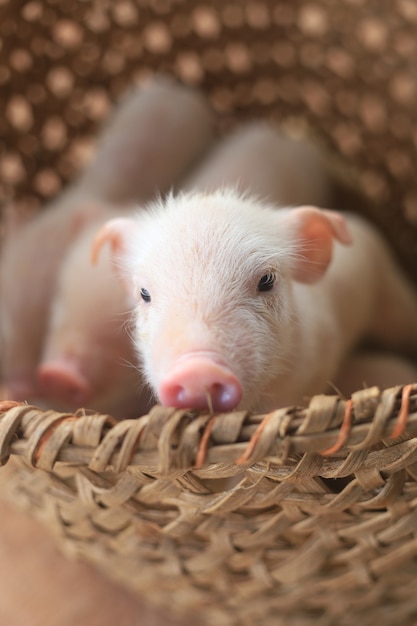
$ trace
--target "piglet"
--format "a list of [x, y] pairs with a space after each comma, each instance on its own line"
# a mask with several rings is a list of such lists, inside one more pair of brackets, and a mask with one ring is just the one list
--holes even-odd
[[94, 237], [103, 219], [102, 215], [99, 222], [94, 222], [80, 234], [75, 243], [63, 261], [58, 277], [41, 360], [37, 370], [38, 379], [44, 402], [62, 410], [74, 410], [82, 406], [119, 418], [135, 417], [146, 412], [150, 405], [151, 395], [147, 388], [143, 389], [135, 362], [135, 354], [129, 332], [130, 311], [132, 307], [132, 300], [113, 270], [109, 252], [102, 254], [95, 267], [91, 264], [91, 248]]
[[[38, 372], [41, 389], [46, 400], [69, 411], [81, 405], [119, 416], [127, 416], [142, 410], [144, 393], [138, 394], [140, 383], [137, 372], [127, 367], [126, 362], [134, 362], [133, 345], [122, 328], [116, 325], [125, 319], [128, 306], [107, 259], [101, 259], [95, 272], [89, 265], [88, 247], [92, 229], [74, 241], [72, 250], [63, 261], [52, 306], [52, 313], [45, 337], [44, 350]], [[250, 173], [257, 189], [262, 191], [278, 202], [283, 202], [291, 196], [300, 199], [310, 196], [318, 203], [326, 201], [329, 187], [320, 155], [312, 145], [285, 137], [278, 129], [265, 123], [256, 122], [243, 127], [222, 141], [187, 184], [204, 187], [214, 181], [243, 183], [239, 172]], [[301, 163], [309, 171], [309, 177], [300, 173]]]
[[[192, 164], [208, 146], [213, 134], [213, 116], [208, 104], [199, 93], [167, 79], [158, 79], [135, 91], [115, 110], [98, 143], [97, 153], [91, 164], [76, 182], [36, 218], [30, 221], [16, 232], [7, 235], [0, 265], [1, 300], [0, 305], [0, 332], [3, 346], [2, 361], [3, 377], [11, 396], [17, 399], [26, 399], [37, 395], [35, 370], [41, 354], [50, 306], [61, 261], [69, 248], [86, 227], [116, 203], [122, 207], [133, 201], [149, 199], [156, 194], [167, 190]], [[83, 281], [82, 275], [76, 278]]]
[[[138, 394], [141, 383], [137, 372], [125, 364], [135, 362], [132, 343], [118, 324], [125, 320], [128, 305], [116, 277], [110, 270], [108, 259], [100, 259], [96, 271], [90, 266], [88, 248], [94, 226], [75, 240], [72, 249], [63, 262], [58, 278], [49, 325], [45, 337], [44, 350], [38, 372], [38, 377], [44, 397], [69, 411], [81, 405], [118, 416], [126, 416], [143, 411], [149, 399], [144, 390]], [[265, 123], [256, 122], [244, 126], [222, 140], [185, 185], [205, 188], [217, 181], [255, 186], [257, 191], [281, 203], [293, 196], [301, 200], [311, 195], [316, 203], [327, 202], [329, 187], [320, 154], [311, 144], [286, 138], [278, 129]], [[309, 175], [301, 174], [301, 163]]]
[[262, 203], [247, 194], [242, 196], [233, 189], [225, 189], [209, 194], [189, 192], [154, 203], [149, 211], [130, 219], [118, 219], [108, 222], [98, 234], [94, 245], [96, 255], [105, 242], [109, 242], [116, 262], [120, 265], [136, 299], [134, 342], [142, 360], [144, 376], [163, 405], [227, 411], [238, 408], [265, 411], [281, 406], [303, 403], [307, 397], [324, 390], [327, 382], [334, 377], [344, 357], [361, 338], [368, 337], [389, 348], [417, 350], [417, 298], [410, 285], [398, 270], [385, 243], [373, 227], [360, 218], [322, 210], [309, 206], [277, 211], [275, 206]]
[[[330, 186], [322, 155], [311, 143], [286, 137], [277, 127], [263, 122], [256, 122], [242, 126], [224, 138], [202, 163], [201, 167], [186, 181], [185, 186], [207, 190], [228, 184], [238, 184], [245, 188], [250, 185], [259, 193], [278, 203], [302, 201], [311, 198], [318, 203], [326, 204], [330, 197]], [[98, 372], [103, 366], [103, 359], [95, 359], [94, 363], [88, 364], [97, 352], [93, 333], [89, 332], [85, 322], [89, 317], [80, 312], [88, 307], [95, 311], [95, 328], [110, 329], [109, 323], [103, 324], [107, 311], [115, 312], [116, 303], [123, 304], [123, 299], [115, 288], [111, 307], [104, 306], [105, 300], [109, 298], [114, 280], [94, 282], [94, 274], [82, 268], [76, 254], [71, 254], [65, 267], [66, 280], [61, 281], [61, 288], [56, 295], [55, 301], [60, 300], [60, 309], [65, 308], [70, 312], [66, 317], [65, 334], [72, 337], [75, 331], [83, 336], [83, 344], [90, 347], [85, 357], [74, 355], [69, 368], [69, 357], [61, 358], [60, 366], [51, 356], [57, 350], [63, 356], [62, 344], [56, 331], [54, 316], [47, 337], [45, 354], [39, 372], [45, 394], [51, 395], [54, 388], [64, 397], [66, 389], [77, 396], [77, 391], [88, 389], [94, 397], [87, 399], [85, 395], [82, 403], [115, 414], [115, 409], [101, 403]], [[123, 372], [120, 367], [120, 375], [108, 380], [104, 372], [102, 376], [106, 381], [106, 389], [114, 388], [113, 398], [129, 398], [129, 384], [134, 391], [138, 386], [131, 384], [132, 370]], [[71, 273], [84, 276], [84, 281], [91, 283], [89, 289], [83, 289], [82, 300], [71, 295]], [[119, 363], [119, 355], [114, 350], [114, 362]], [[136, 407], [138, 401], [133, 396], [131, 406]], [[115, 346], [110, 337], [104, 343]], [[94, 299], [104, 305], [99, 307], [95, 306]], [[83, 371], [83, 384], [79, 378]]]

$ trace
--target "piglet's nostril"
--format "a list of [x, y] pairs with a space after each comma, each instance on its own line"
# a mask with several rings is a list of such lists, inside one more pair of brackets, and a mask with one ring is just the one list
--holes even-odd
[[231, 408], [235, 408], [240, 401], [242, 395], [240, 386], [237, 380], [232, 384], [230, 381], [226, 384], [214, 383], [211, 387], [207, 389], [207, 400], [212, 403], [212, 407], [208, 407], [217, 410], [227, 410]]

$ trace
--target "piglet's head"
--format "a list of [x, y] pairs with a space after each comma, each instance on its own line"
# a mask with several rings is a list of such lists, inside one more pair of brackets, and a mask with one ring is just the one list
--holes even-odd
[[238, 195], [234, 190], [221, 190], [211, 194], [186, 193], [156, 204], [131, 219], [116, 219], [107, 223], [96, 236], [93, 254], [96, 258], [103, 243], [110, 242], [115, 265], [136, 299], [134, 340], [142, 360], [145, 376], [163, 405], [228, 412], [236, 408], [252, 409], [262, 406], [263, 395], [271, 383], [284, 384], [290, 374], [288, 370], [289, 358], [298, 328], [294, 303], [294, 283], [312, 284], [322, 277], [331, 261], [334, 239], [348, 245], [350, 236], [343, 217], [338, 214], [309, 207], [287, 210], [277, 210], [251, 197]]

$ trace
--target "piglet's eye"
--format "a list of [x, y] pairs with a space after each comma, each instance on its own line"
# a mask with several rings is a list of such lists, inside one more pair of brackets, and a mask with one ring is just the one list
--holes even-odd
[[151, 296], [147, 289], [143, 288], [140, 289], [140, 294], [143, 300], [148, 303], [151, 301]]
[[264, 292], [272, 290], [273, 287], [276, 279], [276, 275], [270, 272], [266, 274], [260, 279], [258, 284], [257, 289], [260, 292]]

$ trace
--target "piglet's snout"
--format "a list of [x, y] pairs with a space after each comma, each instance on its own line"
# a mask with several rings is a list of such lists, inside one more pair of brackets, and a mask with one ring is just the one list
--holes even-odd
[[180, 408], [209, 409], [220, 412], [232, 410], [238, 406], [242, 397], [242, 391], [241, 384], [233, 373], [226, 366], [206, 357], [190, 356], [186, 358], [180, 358], [167, 375], [160, 385], [159, 395], [161, 403], [166, 406], [172, 406]]
[[78, 406], [87, 402], [90, 395], [90, 387], [88, 382], [72, 363], [62, 360], [53, 360], [42, 364], [38, 369], [38, 377], [39, 383], [44, 394], [47, 397], [61, 400], [72, 405]]

